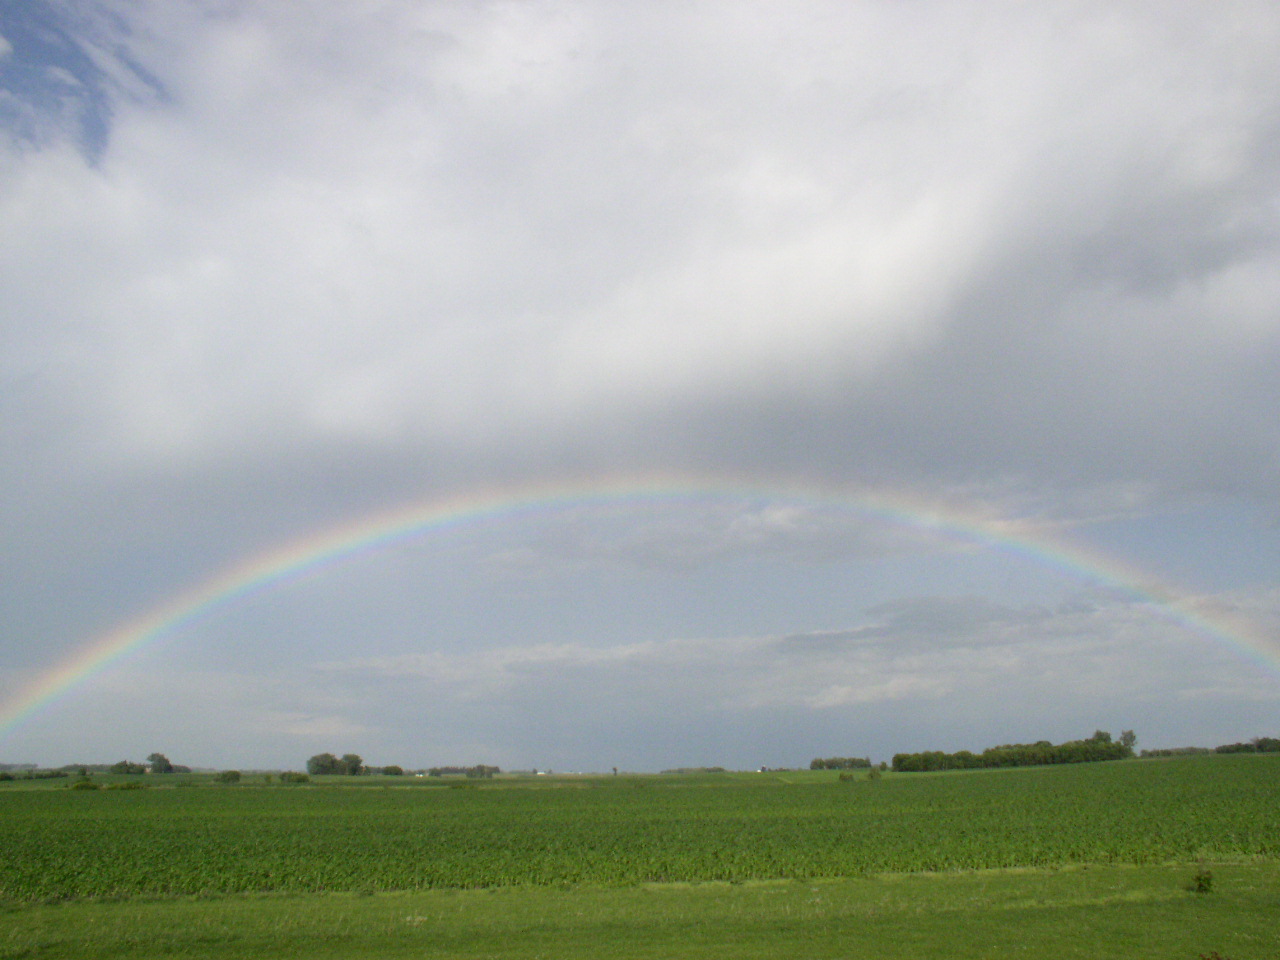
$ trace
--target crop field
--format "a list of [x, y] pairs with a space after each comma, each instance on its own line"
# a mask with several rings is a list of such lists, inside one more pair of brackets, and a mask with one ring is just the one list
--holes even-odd
[[[495, 929], [533, 903], [608, 903], [640, 932], [645, 904], [680, 902], [696, 916], [714, 902], [748, 926], [805, 889], [789, 921], [799, 923], [812, 896], [827, 897], [829, 926], [845, 902], [846, 923], [866, 924], [913, 916], [904, 876], [944, 877], [952, 892], [982, 876], [1001, 876], [1008, 902], [1030, 906], [1036, 884], [1067, 884], [1044, 902], [1130, 904], [1129, 921], [1155, 923], [1160, 911], [1223, 909], [1223, 928], [1248, 937], [1251, 922], [1280, 911], [1280, 755], [1243, 755], [940, 774], [907, 774], [841, 782], [834, 772], [442, 781], [340, 778], [309, 784], [216, 784], [201, 778], [148, 783], [147, 789], [78, 791], [51, 782], [0, 784], [0, 957], [59, 955], [53, 945], [69, 937], [66, 956], [84, 947], [67, 931], [83, 921], [99, 932], [151, 911], [176, 916], [193, 910], [226, 935], [213, 938], [226, 947], [240, 941], [224, 918], [248, 910], [243, 924], [278, 930], [284, 918], [260, 919], [283, 906], [295, 920], [327, 902], [329, 911], [430, 917], [443, 936], [449, 911], [470, 902], [475, 919], [499, 901], [508, 904], [486, 929]], [[1209, 868], [1252, 892], [1228, 910], [1221, 890], [1198, 897], [1187, 889], [1193, 872]], [[1116, 879], [1113, 895], [1080, 892], [1085, 877]], [[962, 898], [976, 910], [1014, 916], [988, 898]], [[1261, 949], [1224, 958], [1280, 957], [1280, 938]], [[322, 955], [332, 928], [316, 922], [326, 933], [297, 955]], [[949, 900], [936, 911], [962, 927], [965, 912]], [[182, 954], [144, 939], [137, 955]], [[192, 956], [232, 956], [203, 944]], [[935, 881], [916, 892], [922, 897], [941, 895]], [[786, 895], [759, 893], [781, 882]], [[654, 889], [686, 892], [653, 899]], [[243, 955], [275, 955], [260, 945]], [[386, 944], [370, 955], [396, 955]], [[1003, 955], [960, 951], [951, 956]]]

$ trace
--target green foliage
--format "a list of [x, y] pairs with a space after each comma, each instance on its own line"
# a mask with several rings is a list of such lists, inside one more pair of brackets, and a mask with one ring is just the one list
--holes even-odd
[[1064, 764], [1126, 759], [1133, 757], [1132, 744], [1136, 740], [1131, 731], [1126, 731], [1121, 741], [1113, 742], [1108, 732], [1099, 730], [1086, 740], [1070, 741], [1057, 745], [1044, 740], [1031, 744], [1011, 744], [988, 748], [978, 755], [966, 750], [950, 754], [939, 751], [896, 754], [893, 758], [892, 769], [899, 772], [918, 772]]
[[827, 769], [838, 769], [843, 770], [869, 768], [872, 764], [869, 758], [832, 757], [824, 759], [818, 758], [813, 759], [808, 768], [812, 770]]
[[381, 774], [385, 776], [404, 776], [404, 769], [398, 765], [389, 765], [381, 768]]
[[285, 784], [294, 783], [306, 783], [310, 782], [310, 777], [308, 774], [290, 771], [286, 771], [281, 773], [279, 777], [281, 782]]
[[169, 774], [174, 772], [174, 766], [164, 754], [156, 752], [149, 755], [147, 759], [153, 774]]
[[491, 778], [502, 771], [497, 766], [479, 765], [472, 766], [439, 766], [430, 768], [427, 772], [430, 777], [437, 777], [462, 775], [472, 779], [485, 778]]
[[1140, 756], [1146, 758], [1198, 755], [1212, 753], [1224, 754], [1245, 753], [1280, 753], [1280, 738], [1266, 737], [1255, 737], [1250, 741], [1219, 745], [1213, 749], [1202, 747], [1185, 747], [1142, 750]]
[[[826, 777], [794, 780], [748, 775], [553, 780], [453, 781], [472, 789], [449, 790], [411, 778], [389, 789], [355, 789], [333, 783], [303, 790], [254, 788], [143, 791], [126, 799], [112, 794], [88, 803], [63, 791], [0, 791], [1, 901], [254, 892], [372, 891], [571, 884], [626, 885], [646, 882], [799, 879], [1080, 864], [1280, 859], [1280, 805], [1275, 804], [1280, 755], [1174, 759], [1156, 764], [1096, 764], [942, 776], [885, 778], [872, 789], [852, 789]], [[139, 837], [164, 857], [139, 857]]]
[[911, 960], [999, 960], [1040, 957], [1061, 960], [1257, 960], [1280, 956], [1280, 933], [1274, 921], [1280, 864], [1265, 862], [1222, 866], [1232, 892], [1211, 902], [1175, 893], [1186, 878], [1185, 864], [981, 872], [749, 884], [512, 887], [474, 890], [439, 889], [370, 896], [324, 893], [282, 896], [168, 897], [0, 905], [0, 956], [8, 960], [124, 960], [128, 958], [201, 958], [205, 960], [438, 960], [453, 958], [589, 960], [764, 960], [768, 958]]
[[1280, 752], [1280, 738], [1260, 737], [1249, 742], [1245, 742], [1221, 745], [1215, 748], [1216, 753], [1271, 753]]
[[69, 785], [68, 789], [78, 791], [100, 790], [100, 784], [91, 780], [85, 779], [79, 780]]
[[214, 778], [217, 782], [230, 784], [239, 783], [241, 779], [241, 774], [239, 770], [226, 770], [218, 773]]
[[311, 757], [307, 763], [307, 772], [312, 775], [358, 775], [364, 772], [363, 760], [359, 755], [351, 753], [345, 754], [340, 759], [331, 753], [323, 753]]
[[121, 760], [110, 767], [108, 772], [119, 775], [141, 775], [146, 773], [146, 769], [145, 765], [125, 760]]
[[1197, 872], [1193, 875], [1191, 883], [1191, 890], [1199, 894], [1206, 894], [1212, 891], [1213, 883], [1213, 876], [1210, 870], [1202, 863]]
[[334, 754], [326, 752], [312, 756], [307, 762], [306, 767], [307, 773], [311, 775], [327, 775], [346, 772], [339, 769], [341, 762]]
[[1140, 753], [1141, 758], [1150, 758], [1184, 756], [1193, 756], [1213, 753], [1213, 749], [1202, 747], [1192, 747], [1147, 749], [1143, 749]]
[[65, 778], [69, 775], [67, 771], [60, 769], [42, 769], [27, 767], [14, 772], [10, 770], [0, 770], [0, 782], [6, 782], [18, 780], [27, 781]]

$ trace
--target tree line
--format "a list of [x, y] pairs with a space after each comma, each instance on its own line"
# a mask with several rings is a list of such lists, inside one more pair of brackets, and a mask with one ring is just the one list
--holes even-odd
[[837, 770], [864, 769], [872, 766], [871, 760], [867, 758], [845, 757], [834, 757], [830, 758], [815, 758], [810, 762], [809, 769], [814, 770], [832, 769]]
[[1248, 753], [1273, 753], [1280, 752], [1280, 738], [1266, 737], [1255, 737], [1250, 741], [1219, 745], [1213, 748], [1201, 747], [1188, 747], [1145, 749], [1140, 752], [1140, 758], [1148, 758], [1199, 755], [1214, 753], [1221, 754]]
[[[311, 775], [338, 775], [355, 776], [367, 774], [380, 774], [386, 776], [403, 776], [407, 772], [400, 765], [390, 765], [378, 768], [365, 765], [362, 757], [356, 754], [349, 753], [339, 757], [331, 753], [322, 753], [311, 757], [306, 764], [307, 773]], [[470, 766], [442, 766], [430, 768], [424, 771], [428, 776], [435, 777], [450, 775], [460, 775], [472, 778], [489, 778], [501, 772], [500, 767], [479, 764]]]
[[1043, 765], [1127, 759], [1134, 756], [1133, 745], [1137, 740], [1132, 730], [1123, 731], [1119, 740], [1113, 741], [1109, 732], [1099, 730], [1086, 740], [1069, 741], [1056, 745], [1044, 740], [1029, 744], [1009, 744], [987, 748], [979, 754], [964, 750], [953, 753], [934, 751], [895, 754], [892, 761], [892, 769], [897, 772], [915, 772]]

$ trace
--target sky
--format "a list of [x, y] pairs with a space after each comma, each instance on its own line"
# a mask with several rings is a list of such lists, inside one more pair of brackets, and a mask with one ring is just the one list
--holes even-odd
[[1230, 743], [1280, 731], [1280, 10], [1269, 2], [701, 2], [318, 0], [301, 7], [262, 0], [0, 0], [0, 763], [110, 762], [159, 752], [194, 767], [298, 769], [325, 750], [409, 768], [474, 763], [564, 771], [807, 766], [812, 757], [871, 756], [1136, 731], [1139, 748]]

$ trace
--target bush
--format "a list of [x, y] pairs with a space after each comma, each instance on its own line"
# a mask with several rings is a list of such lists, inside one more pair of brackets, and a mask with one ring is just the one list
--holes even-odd
[[1207, 867], [1201, 866], [1197, 873], [1193, 876], [1190, 889], [1194, 892], [1200, 894], [1206, 894], [1212, 891], [1213, 878], [1211, 872]]
[[287, 771], [280, 774], [280, 781], [283, 783], [306, 783], [310, 782], [310, 777], [308, 774], [290, 771]]
[[237, 770], [226, 770], [218, 773], [215, 778], [215, 781], [221, 783], [238, 783], [241, 779], [241, 773]]
[[90, 780], [79, 780], [69, 786], [69, 789], [74, 790], [96, 790], [100, 789], [100, 785], [97, 783]]

